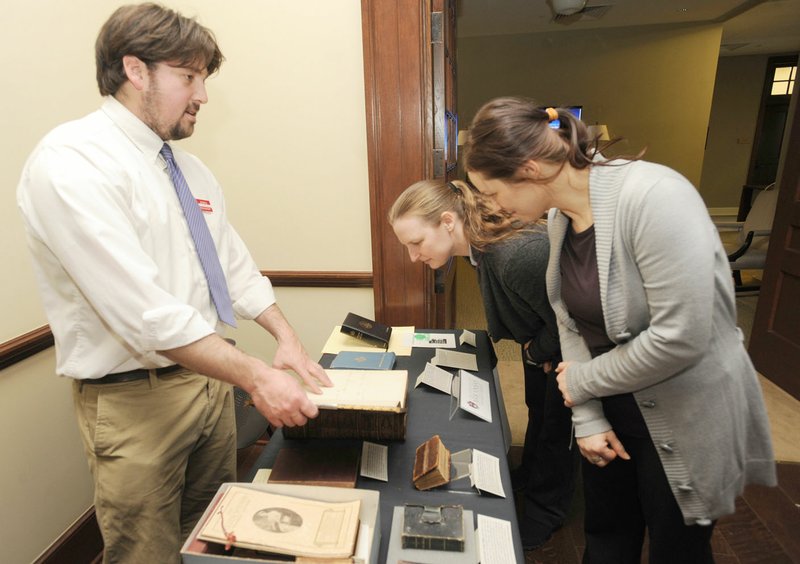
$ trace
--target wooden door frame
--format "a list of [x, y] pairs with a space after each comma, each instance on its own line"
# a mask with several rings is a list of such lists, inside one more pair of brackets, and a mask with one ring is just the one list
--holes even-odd
[[377, 320], [390, 325], [411, 325], [430, 328], [435, 326], [435, 310], [432, 271], [421, 264], [409, 262], [404, 248], [397, 240], [386, 219], [388, 211], [396, 197], [409, 185], [421, 179], [433, 177], [433, 131], [430, 41], [430, 0], [361, 0], [363, 39], [371, 233], [375, 315]]
[[[789, 212], [789, 207], [800, 198], [800, 161], [795, 156], [800, 153], [800, 85], [796, 82], [787, 120], [788, 133], [784, 137], [784, 144], [779, 165], [776, 187], [778, 198], [773, 226], [764, 271], [764, 277], [757, 306], [748, 350], [757, 370], [797, 399], [800, 399], [800, 377], [797, 373], [796, 361], [800, 356], [800, 343], [792, 343], [772, 330], [776, 317], [781, 288], [785, 275], [782, 271], [782, 253], [787, 252], [798, 252], [785, 250], [800, 226], [800, 217]], [[800, 313], [790, 313], [799, 324]], [[800, 272], [790, 272], [793, 277], [800, 277]]]

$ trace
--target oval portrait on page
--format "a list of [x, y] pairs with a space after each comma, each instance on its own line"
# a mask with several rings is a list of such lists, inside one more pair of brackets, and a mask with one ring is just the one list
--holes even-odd
[[302, 518], [299, 514], [292, 510], [284, 507], [270, 507], [257, 511], [253, 516], [253, 522], [259, 527], [269, 532], [282, 533], [286, 533], [294, 530], [301, 526], [303, 522]]

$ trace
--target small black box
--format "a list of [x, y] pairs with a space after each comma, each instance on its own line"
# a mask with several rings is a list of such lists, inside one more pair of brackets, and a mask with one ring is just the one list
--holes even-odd
[[391, 326], [387, 326], [360, 316], [351, 312], [347, 314], [345, 319], [341, 326], [341, 332], [350, 335], [363, 341], [368, 344], [385, 349], [387, 349], [392, 330]]

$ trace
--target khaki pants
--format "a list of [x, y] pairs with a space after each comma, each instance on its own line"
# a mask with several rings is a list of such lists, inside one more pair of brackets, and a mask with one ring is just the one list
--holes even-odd
[[233, 393], [230, 385], [189, 371], [183, 371], [157, 378], [152, 371], [150, 378], [127, 383], [94, 385], [76, 381], [72, 389], [77, 417], [95, 487], [95, 508], [104, 543], [104, 563], [180, 563], [180, 546], [191, 531], [222, 482], [235, 481], [236, 467]]

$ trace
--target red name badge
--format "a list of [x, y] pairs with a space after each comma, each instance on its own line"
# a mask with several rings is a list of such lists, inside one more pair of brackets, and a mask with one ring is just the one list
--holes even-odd
[[209, 200], [200, 199], [196, 199], [196, 201], [198, 205], [202, 212], [207, 213], [213, 213], [213, 209], [211, 205]]

